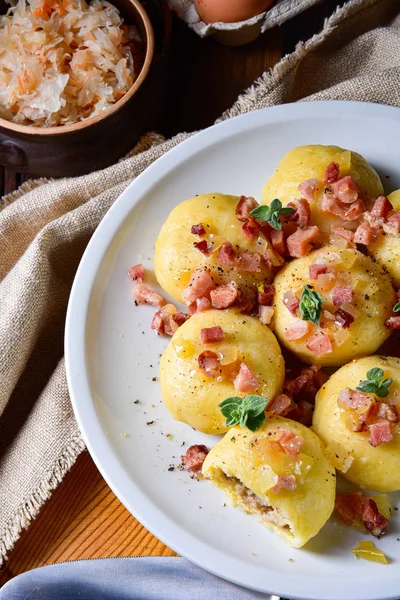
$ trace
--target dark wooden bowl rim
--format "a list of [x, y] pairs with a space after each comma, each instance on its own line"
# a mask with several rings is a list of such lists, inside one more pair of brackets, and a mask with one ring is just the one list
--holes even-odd
[[128, 0], [133, 5], [142, 21], [146, 37], [146, 51], [144, 63], [137, 78], [128, 92], [112, 106], [98, 115], [79, 122], [74, 124], [49, 127], [42, 127], [22, 125], [0, 118], [0, 127], [12, 131], [29, 135], [51, 136], [77, 132], [86, 128], [106, 118], [121, 108], [126, 103], [130, 100], [140, 87], [148, 75], [154, 55], [155, 45], [155, 38], [152, 25], [148, 15], [141, 3], [137, 0]]

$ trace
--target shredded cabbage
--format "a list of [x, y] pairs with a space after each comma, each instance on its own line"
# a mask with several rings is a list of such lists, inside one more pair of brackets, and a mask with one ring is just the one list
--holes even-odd
[[0, 17], [0, 117], [20, 124], [46, 127], [72, 124], [98, 114], [110, 107], [130, 89], [140, 69], [142, 57], [140, 39], [136, 28], [125, 25], [116, 7], [105, 0], [94, 0], [88, 4], [83, 0], [18, 0], [17, 4]]

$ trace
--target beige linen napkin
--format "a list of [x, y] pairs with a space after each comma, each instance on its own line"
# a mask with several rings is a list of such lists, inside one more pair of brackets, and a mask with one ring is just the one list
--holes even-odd
[[[14, 194], [3, 199], [3, 209], [0, 213], [0, 563], [10, 549], [74, 462], [84, 446], [73, 415], [68, 395], [63, 358], [63, 329], [68, 298], [75, 271], [87, 243], [104, 214], [132, 180], [157, 158], [189, 136], [182, 134], [161, 144], [156, 135], [142, 139], [149, 149], [132, 156], [105, 170], [81, 177], [50, 182], [39, 181], [27, 184]], [[223, 115], [223, 119], [263, 107], [296, 100], [337, 99], [363, 100], [400, 106], [400, 0], [351, 0], [327, 21], [323, 31], [307, 42], [300, 44], [292, 55], [286, 57], [270, 72], [265, 74]]]
[[281, 25], [322, 0], [278, 0], [266, 11], [246, 21], [239, 23], [218, 23], [206, 24], [200, 18], [195, 7], [195, 0], [167, 0], [169, 5], [178, 15], [183, 20], [200, 36], [205, 37], [223, 31], [239, 30], [259, 23], [260, 30], [263, 32], [276, 26]]

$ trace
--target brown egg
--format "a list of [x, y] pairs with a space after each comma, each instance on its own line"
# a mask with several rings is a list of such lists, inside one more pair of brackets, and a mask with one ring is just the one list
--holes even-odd
[[222, 22], [231, 23], [247, 20], [265, 11], [273, 4], [274, 0], [196, 0], [196, 9], [201, 19], [206, 23]]

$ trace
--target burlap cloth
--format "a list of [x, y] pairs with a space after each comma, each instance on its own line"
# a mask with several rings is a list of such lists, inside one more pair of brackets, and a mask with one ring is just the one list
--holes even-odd
[[[86, 245], [101, 219], [128, 184], [151, 163], [167, 151], [187, 138], [190, 134], [181, 134], [164, 143], [155, 135], [145, 137], [132, 156], [105, 170], [82, 177], [51, 182], [39, 181], [28, 183], [14, 194], [3, 199], [0, 219], [0, 563], [15, 543], [23, 529], [27, 527], [84, 448], [69, 400], [63, 357], [64, 320], [69, 293], [75, 272]], [[286, 57], [270, 72], [263, 75], [221, 118], [226, 119], [245, 112], [281, 103], [302, 100], [340, 99], [369, 101], [400, 106], [400, 0], [351, 0], [327, 21], [322, 32], [305, 43], [301, 43], [293, 54]]]

